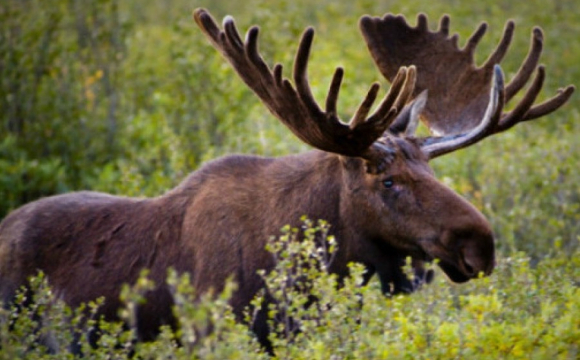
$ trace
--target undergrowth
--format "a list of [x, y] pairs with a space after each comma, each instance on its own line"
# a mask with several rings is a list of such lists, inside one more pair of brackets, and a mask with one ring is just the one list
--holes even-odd
[[[364, 267], [359, 264], [350, 264], [351, 276], [340, 282], [325, 271], [336, 248], [331, 239], [324, 248], [314, 237], [327, 232], [328, 224], [306, 222], [304, 239], [298, 237], [298, 229], [286, 228], [282, 236], [271, 241], [268, 248], [277, 259], [277, 266], [269, 273], [262, 272], [270, 298], [268, 315], [275, 358], [281, 359], [575, 359], [580, 353], [580, 253], [548, 258], [531, 267], [529, 257], [522, 253], [500, 258], [494, 274], [462, 285], [452, 285], [438, 269], [434, 283], [425, 286], [413, 295], [383, 296], [378, 281], [363, 282]], [[97, 316], [100, 300], [73, 311], [56, 299], [42, 273], [32, 281], [32, 306], [0, 310], [0, 359], [71, 359], [80, 354], [89, 359], [125, 359], [129, 357], [143, 359], [257, 359], [270, 357], [260, 347], [247, 325], [236, 321], [228, 304], [236, 285], [231, 282], [220, 295], [196, 294], [189, 282], [188, 274], [178, 274], [170, 270], [167, 281], [175, 297], [174, 313], [181, 324], [176, 332], [165, 326], [156, 341], [138, 342], [130, 320], [152, 284], [145, 274], [132, 286], [127, 286], [121, 294], [125, 307], [119, 312], [122, 323], [107, 322]], [[252, 303], [257, 306], [265, 299], [262, 291]], [[24, 303], [29, 292], [19, 294], [17, 303]], [[96, 340], [96, 347], [90, 344], [89, 339]], [[248, 309], [247, 320], [253, 314]], [[409, 262], [407, 271], [412, 276]]]

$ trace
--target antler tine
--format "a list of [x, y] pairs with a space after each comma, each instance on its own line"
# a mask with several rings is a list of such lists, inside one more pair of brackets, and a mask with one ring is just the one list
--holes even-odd
[[258, 27], [252, 27], [248, 32], [243, 42], [232, 18], [225, 17], [222, 31], [208, 12], [202, 8], [194, 11], [195, 20], [215, 48], [221, 52], [241, 78], [256, 94], [273, 114], [304, 142], [321, 150], [348, 156], [366, 158], [373, 169], [380, 169], [384, 156], [389, 156], [387, 149], [374, 141], [380, 138], [398, 111], [406, 102], [413, 91], [412, 84], [404, 85], [409, 80], [405, 70], [401, 70], [404, 74], [387, 95], [373, 116], [366, 118], [379, 89], [378, 84], [373, 85], [350, 125], [346, 125], [338, 118], [336, 109], [339, 92], [344, 72], [342, 68], [336, 68], [327, 97], [325, 111], [321, 109], [313, 97], [308, 80], [307, 69], [314, 33], [313, 28], [306, 28], [300, 41], [294, 62], [293, 77], [295, 88], [289, 80], [283, 77], [282, 65], [276, 64], [272, 71], [263, 59], [258, 50]]
[[385, 130], [395, 121], [395, 116], [399, 114], [412, 97], [416, 80], [416, 69], [413, 65], [408, 68], [401, 67], [394, 80], [389, 91], [385, 96], [383, 100], [375, 112], [371, 116], [368, 121], [370, 123], [381, 123]]
[[557, 95], [542, 103], [532, 107], [534, 102], [542, 88], [545, 77], [545, 70], [544, 66], [540, 66], [536, 77], [533, 83], [526, 93], [524, 97], [517, 106], [502, 119], [495, 131], [496, 133], [505, 131], [517, 124], [517, 123], [536, 119], [556, 110], [564, 104], [568, 100], [575, 90], [575, 87], [571, 85], [564, 89], [560, 89]]
[[[362, 115], [358, 120], [356, 114], [349, 124], [351, 128], [364, 127], [375, 127], [382, 133], [387, 130], [400, 112], [409, 101], [414, 90], [416, 75], [415, 66], [408, 67], [410, 68], [402, 67], [400, 68], [394, 80], [388, 93], [387, 93], [374, 113], [365, 121]], [[366, 117], [373, 102], [366, 104], [364, 100], [357, 112], [362, 111]], [[365, 101], [371, 96], [373, 101], [377, 95], [372, 93], [378, 91], [379, 87], [378, 83], [374, 83], [369, 92]]]
[[503, 35], [498, 45], [492, 54], [488, 58], [485, 62], [483, 66], [484, 68], [493, 66], [500, 63], [503, 59], [512, 41], [515, 27], [515, 23], [511, 20], [506, 23], [504, 30]]
[[517, 104], [515, 108], [502, 118], [497, 127], [496, 132], [500, 132], [509, 129], [522, 120], [526, 113], [528, 112], [535, 101], [542, 88], [545, 77], [545, 70], [544, 66], [540, 66], [533, 83], [526, 93], [521, 101]]
[[[449, 34], [450, 22], [450, 17], [447, 15], [445, 15], [441, 17], [439, 27], [439, 32], [446, 36], [450, 35]], [[425, 29], [427, 29], [426, 26]], [[425, 18], [426, 20], [426, 15]]]
[[[270, 70], [268, 66], [260, 55], [258, 49], [258, 42], [259, 28], [253, 27], [249, 29], [246, 37], [245, 50], [247, 57], [260, 73], [265, 74], [269, 74]], [[274, 78], [277, 84], [281, 86], [282, 80], [282, 65], [276, 63], [274, 71]]]
[[228, 42], [236, 51], [240, 52], [244, 48], [244, 44], [239, 34], [235, 25], [234, 19], [230, 16], [226, 16], [224, 19], [223, 24], [225, 30], [226, 38]]
[[415, 65], [410, 65], [407, 70], [406, 76], [404, 79], [404, 83], [403, 88], [400, 92], [395, 103], [394, 107], [399, 110], [403, 108], [410, 100], [413, 94], [416, 81], [416, 76], [417, 74]]
[[481, 23], [477, 30], [474, 32], [468, 40], [465, 46], [464, 50], [468, 52], [472, 57], [478, 44], [482, 38], [485, 34], [487, 30], [488, 25], [484, 22], [485, 23]]
[[527, 121], [536, 119], [552, 112], [556, 110], [566, 103], [571, 96], [575, 90], [575, 86], [571, 85], [563, 89], [558, 90], [558, 94], [546, 101], [533, 107], [529, 110], [521, 121]]
[[194, 13], [194, 20], [202, 30], [208, 37], [215, 46], [221, 51], [221, 47], [219, 46], [220, 32], [219, 28], [213, 18], [206, 12], [201, 9], [197, 9]]
[[314, 113], [320, 113], [321, 110], [314, 99], [309, 84], [307, 73], [307, 67], [314, 35], [314, 31], [311, 26], [304, 31], [299, 45], [294, 64], [294, 79], [298, 93], [300, 98], [310, 111]]
[[533, 29], [531, 48], [527, 56], [515, 76], [506, 87], [506, 98], [508, 102], [515, 94], [521, 90], [531, 76], [538, 64], [543, 47], [543, 34], [540, 28], [537, 27]]
[[344, 68], [338, 67], [335, 72], [332, 79], [330, 88], [327, 96], [325, 109], [326, 109], [327, 116], [332, 117], [337, 117], [337, 104], [338, 100], [339, 92], [344, 74]]
[[366, 122], [367, 116], [373, 104], [376, 99], [380, 86], [378, 83], [373, 83], [368, 91], [366, 96], [357, 109], [349, 124], [350, 129], [354, 129], [360, 126]]

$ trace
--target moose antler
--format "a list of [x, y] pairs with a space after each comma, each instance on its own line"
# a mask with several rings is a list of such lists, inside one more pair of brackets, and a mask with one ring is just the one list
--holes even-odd
[[[566, 102], [574, 91], [573, 85], [562, 89], [552, 98], [538, 105], [533, 105], [543, 85], [545, 69], [538, 65], [543, 43], [542, 29], [535, 27], [532, 33], [532, 41], [529, 53], [512, 81], [502, 90], [502, 75], [498, 65], [505, 55], [512, 40], [514, 29], [513, 21], [507, 22], [502, 38], [497, 47], [480, 68], [474, 64], [473, 56], [477, 45], [487, 30], [487, 23], [482, 23], [469, 39], [463, 49], [458, 49], [458, 35], [449, 36], [449, 16], [441, 17], [438, 31], [429, 31], [426, 14], [418, 14], [417, 27], [411, 27], [402, 16], [388, 14], [381, 18], [362, 17], [360, 27], [372, 56], [380, 70], [387, 79], [391, 80], [399, 67], [415, 64], [418, 73], [414, 96], [428, 88], [430, 98], [426, 105], [422, 119], [436, 136], [424, 139], [423, 150], [432, 158], [470, 145], [490, 135], [507, 130], [520, 122], [536, 119], [556, 110]], [[503, 105], [513, 98], [525, 85], [537, 67], [537, 74], [521, 101], [510, 111], [502, 114]], [[499, 93], [497, 116], [487, 116], [493, 99], [488, 94]], [[496, 80], [490, 86], [493, 75]]]
[[309, 86], [307, 74], [307, 66], [314, 33], [313, 28], [307, 28], [303, 33], [294, 63], [293, 77], [296, 89], [289, 80], [282, 77], [282, 65], [278, 64], [271, 70], [259, 53], [257, 42], [259, 28], [254, 26], [247, 33], [245, 42], [242, 41], [232, 18], [226, 17], [223, 23], [224, 31], [220, 29], [209, 13], [202, 8], [194, 11], [194, 19], [212, 43], [227, 59], [242, 79], [258, 96], [273, 114], [277, 117], [299, 138], [306, 143], [321, 150], [347, 156], [360, 157], [368, 160], [381, 169], [385, 160], [391, 156], [390, 151], [383, 145], [375, 141], [382, 136], [412, 95], [416, 74], [414, 66], [399, 68], [394, 75], [391, 88], [373, 114], [367, 117], [380, 87], [378, 83], [373, 84], [350, 122], [346, 124], [339, 119], [336, 108], [339, 91], [344, 71], [339, 67], [335, 71], [327, 97], [325, 111], [322, 111], [314, 99]]

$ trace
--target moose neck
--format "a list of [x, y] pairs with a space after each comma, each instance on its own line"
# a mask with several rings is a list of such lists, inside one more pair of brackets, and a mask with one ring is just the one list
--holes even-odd
[[303, 154], [276, 159], [267, 169], [265, 179], [271, 183], [269, 196], [271, 200], [269, 208], [272, 213], [279, 213], [274, 217], [279, 223], [263, 225], [269, 227], [270, 235], [278, 234], [281, 227], [287, 224], [299, 224], [301, 216], [305, 216], [314, 221], [321, 219], [327, 221], [330, 225], [330, 233], [337, 238], [338, 251], [330, 270], [341, 275], [346, 275], [348, 262], [365, 260], [355, 257], [357, 248], [362, 242], [363, 232], [357, 229], [358, 223], [353, 220], [353, 212], [358, 211], [352, 207], [353, 188], [352, 190], [353, 174], [355, 178], [361, 176], [366, 172], [363, 159], [346, 157], [316, 150]]
[[264, 180], [269, 182], [270, 197], [272, 201], [270, 205], [272, 211], [282, 212], [289, 217], [281, 216], [283, 221], [294, 223], [302, 216], [307, 216], [312, 220], [323, 219], [333, 224], [339, 221], [338, 205], [340, 200], [341, 176], [341, 164], [338, 156], [320, 151], [311, 151], [300, 155], [284, 157], [278, 159], [265, 169]]
[[[314, 150], [302, 154], [275, 158], [266, 158], [251, 156], [229, 156], [208, 163], [165, 196], [187, 198], [188, 203], [185, 217], [192, 225], [184, 224], [184, 235], [195, 232], [192, 224], [202, 224], [206, 230], [202, 235], [214, 244], [218, 238], [237, 238], [236, 242], [251, 243], [255, 250], [262, 252], [269, 238], [280, 235], [284, 225], [301, 226], [301, 219], [304, 215], [313, 221], [322, 219], [330, 223], [330, 231], [339, 241], [339, 249], [345, 248], [341, 244], [345, 227], [349, 224], [342, 218], [340, 207], [343, 183], [343, 164], [340, 156], [320, 151]], [[270, 262], [271, 257], [266, 254], [259, 261], [260, 267], [267, 268], [274, 265]], [[201, 207], [204, 211], [198, 212]]]

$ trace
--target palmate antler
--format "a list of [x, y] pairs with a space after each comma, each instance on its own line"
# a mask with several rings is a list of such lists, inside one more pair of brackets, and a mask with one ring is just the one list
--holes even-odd
[[[501, 71], [498, 66], [508, 50], [514, 31], [514, 24], [511, 20], [506, 24], [503, 36], [495, 50], [480, 68], [474, 64], [473, 55], [478, 43], [486, 32], [487, 24], [483, 23], [472, 35], [463, 49], [458, 49], [458, 35], [449, 37], [449, 16], [442, 16], [438, 31], [429, 31], [427, 18], [423, 13], [418, 16], [416, 27], [411, 27], [402, 16], [387, 15], [382, 18], [362, 17], [360, 27], [372, 56], [380, 70], [387, 79], [392, 79], [397, 69], [402, 66], [416, 65], [418, 74], [414, 96], [425, 90], [429, 90], [429, 98], [421, 118], [434, 134], [439, 136], [424, 139], [423, 150], [432, 158], [470, 145], [490, 135], [504, 131], [521, 122], [535, 119], [555, 111], [565, 103], [574, 91], [574, 87], [570, 86], [560, 90], [556, 96], [538, 105], [533, 105], [543, 85], [546, 69], [538, 65], [543, 43], [542, 30], [534, 27], [530, 51], [516, 75], [504, 90]], [[537, 73], [533, 82], [521, 100], [511, 111], [503, 113], [503, 105], [522, 89], [537, 68]], [[494, 94], [498, 95], [496, 114], [489, 114]]]
[[282, 65], [276, 64], [272, 71], [259, 54], [257, 42], [259, 29], [254, 26], [247, 33], [245, 42], [242, 41], [231, 17], [226, 17], [223, 23], [224, 31], [220, 29], [209, 13], [202, 8], [194, 11], [194, 19], [212, 43], [227, 59], [242, 79], [258, 96], [273, 114], [277, 117], [299, 138], [306, 143], [321, 150], [347, 156], [360, 157], [368, 160], [376, 171], [380, 171], [385, 162], [391, 155], [388, 149], [376, 140], [381, 137], [410, 99], [414, 89], [416, 72], [414, 66], [402, 67], [393, 74], [391, 88], [373, 114], [368, 116], [371, 107], [376, 98], [380, 87], [378, 83], [374, 83], [349, 123], [345, 124], [338, 117], [336, 108], [339, 91], [344, 72], [342, 68], [336, 68], [328, 94], [324, 111], [318, 106], [311, 93], [307, 75], [307, 66], [314, 33], [313, 28], [308, 28], [303, 33], [294, 63], [293, 75], [295, 88], [290, 81], [282, 76]]

